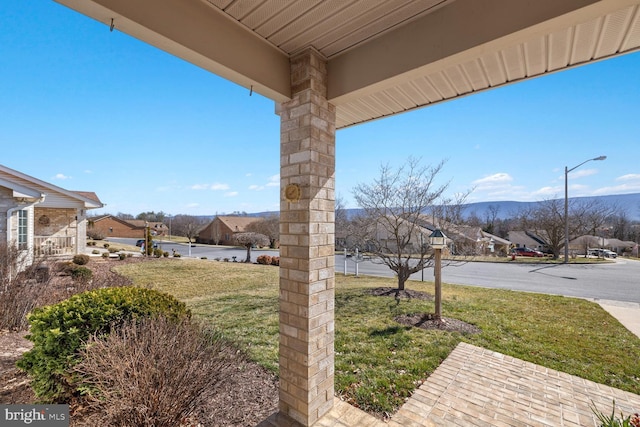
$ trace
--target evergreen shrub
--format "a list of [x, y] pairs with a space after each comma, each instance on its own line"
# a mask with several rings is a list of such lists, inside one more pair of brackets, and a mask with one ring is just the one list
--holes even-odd
[[34, 343], [32, 350], [26, 352], [17, 363], [18, 367], [28, 373], [32, 378], [31, 386], [40, 402], [59, 403], [67, 402], [72, 396], [77, 395], [81, 383], [71, 369], [80, 360], [78, 355], [84, 344], [92, 335], [104, 336], [127, 320], [148, 317], [163, 316], [177, 321], [190, 317], [190, 312], [184, 304], [170, 295], [149, 289], [132, 287], [118, 287], [116, 288], [102, 288], [75, 295], [66, 300], [54, 305], [37, 308], [28, 316], [31, 331], [26, 337]]

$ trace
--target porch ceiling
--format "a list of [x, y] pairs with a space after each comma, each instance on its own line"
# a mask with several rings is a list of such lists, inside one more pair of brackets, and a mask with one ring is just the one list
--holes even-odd
[[278, 102], [290, 98], [289, 57], [311, 46], [327, 57], [329, 71], [328, 98], [337, 108], [337, 127], [341, 128], [514, 82], [636, 50], [640, 47], [640, 0], [297, 0], [55, 0], [80, 12], [217, 74]]

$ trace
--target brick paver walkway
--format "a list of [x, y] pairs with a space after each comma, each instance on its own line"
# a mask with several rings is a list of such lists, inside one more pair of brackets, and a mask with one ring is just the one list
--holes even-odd
[[[314, 425], [321, 427], [386, 427], [469, 426], [487, 427], [520, 426], [563, 427], [597, 427], [598, 423], [589, 407], [592, 402], [606, 414], [610, 414], [613, 398], [616, 403], [616, 414], [622, 411], [625, 415], [640, 411], [640, 395], [623, 391], [468, 344], [460, 343], [449, 356], [391, 419], [387, 424], [336, 398], [333, 410]], [[293, 427], [297, 425], [275, 414], [258, 427]]]

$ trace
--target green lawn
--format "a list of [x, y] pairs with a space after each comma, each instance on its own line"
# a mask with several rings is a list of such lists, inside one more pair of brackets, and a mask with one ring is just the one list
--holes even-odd
[[[433, 303], [413, 300], [397, 302], [394, 298], [366, 295], [365, 289], [382, 286], [395, 286], [395, 278], [360, 277], [337, 275], [336, 280], [336, 358], [335, 375], [336, 391], [349, 401], [369, 412], [381, 415], [394, 412], [412, 392], [447, 356], [458, 343], [463, 341], [591, 380], [640, 394], [640, 339], [627, 330], [597, 304], [580, 299], [443, 284], [443, 315], [477, 325], [483, 332], [475, 335], [423, 330], [400, 325], [393, 320], [396, 315], [433, 311]], [[270, 266], [197, 260], [164, 260], [159, 262], [130, 264], [118, 267], [118, 271], [132, 278], [137, 285], [148, 286], [168, 292], [187, 303], [194, 313], [216, 327], [246, 350], [253, 359], [274, 372], [278, 371], [278, 269]], [[433, 293], [432, 284], [425, 282], [408, 282], [406, 288]]]

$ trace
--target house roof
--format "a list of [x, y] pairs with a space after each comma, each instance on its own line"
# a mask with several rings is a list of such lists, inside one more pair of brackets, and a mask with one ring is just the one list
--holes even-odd
[[525, 1], [501, 0], [312, 0], [294, 1], [272, 0], [55, 0], [103, 23], [110, 29], [123, 32], [247, 88], [248, 93], [257, 92], [277, 102], [291, 99], [289, 58], [308, 49], [314, 49], [326, 58], [328, 70], [328, 100], [336, 107], [337, 129], [406, 111], [637, 50], [640, 46], [640, 0], [547, 0]]
[[237, 216], [217, 216], [217, 218], [227, 226], [231, 230], [235, 232], [244, 232], [249, 224], [253, 222], [264, 220], [263, 218], [259, 217]]
[[517, 245], [532, 246], [544, 246], [547, 244], [541, 237], [530, 231], [522, 230], [513, 230], [508, 232], [508, 238], [512, 243]]
[[93, 209], [103, 207], [103, 205], [96, 194], [92, 192], [71, 191], [39, 179], [0, 164], [0, 185], [14, 190], [14, 197], [28, 196], [28, 198], [35, 198], [45, 200], [47, 193], [57, 193], [80, 202], [84, 204], [84, 209]]

